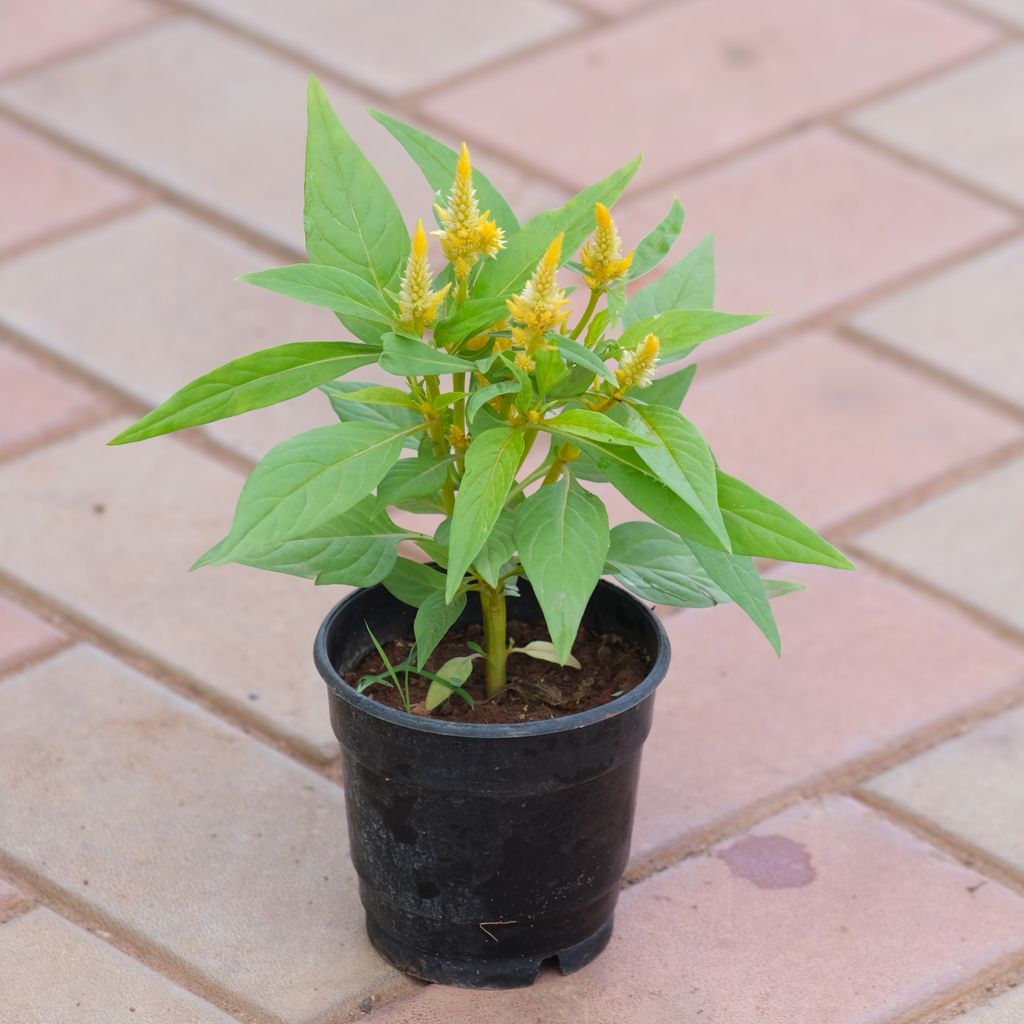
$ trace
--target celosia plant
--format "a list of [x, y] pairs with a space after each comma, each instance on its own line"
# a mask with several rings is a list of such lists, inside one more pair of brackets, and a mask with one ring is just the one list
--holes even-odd
[[[120, 445], [278, 403], [320, 387], [340, 420], [275, 446], [257, 465], [244, 486], [229, 534], [197, 561], [196, 566], [233, 562], [355, 587], [381, 583], [399, 599], [415, 606], [415, 667], [420, 669], [459, 616], [471, 591], [479, 595], [484, 621], [484, 646], [440, 670], [431, 705], [465, 681], [474, 657], [484, 658], [488, 696], [506, 685], [506, 599], [525, 576], [537, 595], [552, 643], [528, 645], [522, 653], [568, 664], [582, 614], [600, 577], [606, 573], [644, 600], [685, 607], [737, 602], [778, 650], [779, 638], [768, 599], [795, 585], [760, 579], [753, 557], [850, 567], [843, 555], [779, 505], [721, 469], [698, 429], [678, 410], [694, 375], [695, 365], [660, 374], [706, 341], [759, 319], [713, 310], [713, 255], [707, 240], [627, 299], [627, 286], [653, 270], [673, 247], [684, 219], [677, 199], [662, 222], [626, 253], [610, 211], [639, 166], [639, 157], [561, 206], [520, 224], [505, 200], [472, 164], [465, 144], [459, 153], [384, 114], [373, 115], [405, 148], [435, 191], [436, 234], [447, 265], [434, 277], [422, 220], [410, 234], [383, 180], [343, 129], [315, 80], [310, 85], [304, 224], [310, 262], [249, 275], [250, 283], [332, 310], [357, 341], [298, 341], [244, 356], [192, 382], [112, 441]], [[604, 504], [590, 487], [595, 481], [613, 484], [647, 519], [610, 527]], [[391, 507], [442, 516], [432, 535], [397, 524], [388, 512]], [[372, 364], [395, 377], [393, 386], [353, 381], [348, 376]], [[582, 313], [572, 324], [569, 282], [590, 291]], [[418, 545], [438, 569], [398, 553], [402, 541]]]

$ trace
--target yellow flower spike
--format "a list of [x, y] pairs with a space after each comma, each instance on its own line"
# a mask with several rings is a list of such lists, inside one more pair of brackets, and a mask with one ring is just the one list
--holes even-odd
[[536, 368], [536, 363], [527, 352], [520, 351], [515, 354], [515, 362], [518, 367], [528, 373], [533, 372]]
[[402, 324], [406, 328], [420, 333], [436, 319], [438, 307], [451, 287], [449, 283], [437, 293], [431, 290], [432, 277], [427, 256], [427, 239], [422, 220], [418, 220], [413, 237], [411, 250], [399, 290], [399, 311]]
[[624, 352], [620, 360], [620, 365], [615, 372], [618, 383], [617, 393], [621, 394], [633, 388], [643, 388], [652, 384], [654, 371], [657, 365], [660, 348], [660, 341], [654, 334], [648, 334], [644, 340], [635, 350]]
[[514, 340], [523, 348], [531, 352], [543, 344], [545, 332], [559, 329], [569, 317], [568, 300], [556, 280], [561, 254], [563, 234], [559, 234], [550, 245], [521, 293], [507, 302], [513, 324], [511, 329]]
[[462, 143], [454, 181], [447, 198], [447, 208], [434, 205], [443, 228], [433, 233], [440, 238], [442, 251], [453, 267], [457, 280], [464, 281], [481, 255], [492, 258], [504, 245], [504, 233], [490, 217], [489, 210], [481, 214], [472, 180], [472, 165], [467, 145]]
[[463, 429], [456, 425], [449, 426], [447, 434], [447, 440], [450, 446], [458, 452], [465, 452], [469, 445], [469, 438]]
[[595, 209], [596, 230], [590, 240], [580, 251], [580, 260], [584, 269], [584, 279], [591, 289], [597, 290], [605, 287], [610, 283], [623, 277], [629, 269], [633, 255], [633, 250], [623, 257], [621, 253], [621, 242], [616, 225], [608, 209], [604, 204], [596, 202]]

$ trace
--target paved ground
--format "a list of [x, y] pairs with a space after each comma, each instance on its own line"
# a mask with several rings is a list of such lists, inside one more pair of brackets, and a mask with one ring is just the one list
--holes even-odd
[[[348, 1021], [634, 1024], [1020, 1024], [1024, 1014], [1024, 810], [1024, 100], [1023, 0], [538, 0], [389, 2], [385, 0], [5, 0], [0, 20], [0, 920], [0, 1020], [8, 1024], [219, 1022], [326, 1024]], [[200, 371], [256, 346], [331, 335], [333, 318], [232, 282], [234, 276], [299, 256], [304, 77], [315, 69], [413, 218], [430, 199], [415, 167], [360, 111], [377, 106], [474, 145], [475, 156], [525, 213], [544, 208], [642, 148], [649, 158], [620, 216], [627, 239], [647, 231], [678, 192], [688, 210], [687, 245], [716, 232], [723, 308], [775, 311], [757, 330], [709, 349], [689, 404], [726, 466], [781, 498], [859, 558], [855, 576], [794, 569], [813, 586], [778, 606], [787, 651], [778, 663], [752, 629], [728, 610], [667, 616], [676, 655], [646, 757], [633, 862], [611, 951], [586, 971], [510, 995], [425, 989], [397, 976], [367, 946], [346, 854], [337, 758], [308, 651], [312, 631], [335, 593], [233, 567], [186, 575], [191, 558], [224, 532], [244, 468], [276, 439], [329, 417], [316, 397], [181, 438], [115, 451], [102, 445], [118, 426]]]

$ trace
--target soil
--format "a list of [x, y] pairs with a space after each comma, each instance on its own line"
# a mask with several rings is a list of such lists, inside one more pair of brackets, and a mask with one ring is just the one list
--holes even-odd
[[[474, 700], [472, 708], [456, 693], [431, 713], [432, 717], [471, 723], [506, 724], [555, 718], [605, 705], [635, 687], [646, 677], [649, 669], [649, 658], [622, 638], [613, 634], [601, 635], [581, 627], [572, 651], [581, 664], [580, 670], [517, 654], [508, 658], [508, 687], [490, 700], [485, 698], [483, 658], [475, 660], [472, 674], [464, 687]], [[449, 659], [469, 654], [468, 642], [482, 643], [482, 628], [471, 625], [458, 634], [448, 634], [425, 664], [427, 670], [434, 672]], [[507, 633], [519, 647], [536, 640], [550, 641], [544, 626], [510, 619]], [[364, 675], [376, 675], [386, 671], [378, 652], [372, 650], [345, 678], [354, 687]], [[401, 697], [395, 686], [371, 685], [363, 694], [381, 703], [403, 709]], [[415, 713], [425, 714], [422, 704], [431, 681], [409, 674], [410, 699]], [[394, 666], [407, 659], [412, 641], [403, 639], [384, 644], [384, 650]]]

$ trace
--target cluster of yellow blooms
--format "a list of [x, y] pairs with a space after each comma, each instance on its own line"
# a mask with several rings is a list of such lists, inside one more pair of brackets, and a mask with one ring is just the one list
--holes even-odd
[[[446, 208], [435, 207], [443, 229], [436, 232], [444, 255], [451, 263], [460, 294], [464, 296], [469, 274], [480, 257], [494, 257], [505, 244], [502, 229], [491, 219], [489, 211], [481, 213], [472, 179], [472, 167], [468, 149], [463, 142]], [[570, 314], [567, 296], [556, 280], [562, 254], [563, 233], [558, 235], [552, 242], [520, 294], [507, 301], [511, 326], [511, 339], [496, 339], [495, 348], [514, 348], [516, 364], [527, 373], [535, 370], [534, 352], [543, 347], [546, 333], [563, 330]], [[402, 325], [420, 334], [435, 321], [440, 306], [451, 286], [450, 282], [438, 291], [431, 290], [432, 277], [427, 256], [427, 240], [421, 219], [417, 225], [398, 297]], [[594, 292], [601, 292], [628, 273], [634, 251], [623, 256], [617, 227], [606, 205], [595, 203], [596, 230], [579, 254], [586, 282]], [[651, 384], [658, 358], [659, 340], [649, 334], [635, 351], [624, 352], [617, 370], [618, 394]], [[468, 343], [471, 349], [484, 341], [485, 335]], [[457, 448], [465, 438], [450, 439]]]
[[504, 233], [490, 217], [489, 210], [481, 214], [472, 180], [472, 165], [466, 144], [462, 143], [454, 181], [448, 196], [447, 208], [435, 207], [443, 229], [434, 233], [439, 237], [443, 253], [452, 265], [457, 282], [464, 282], [480, 256], [493, 257], [504, 245]]

